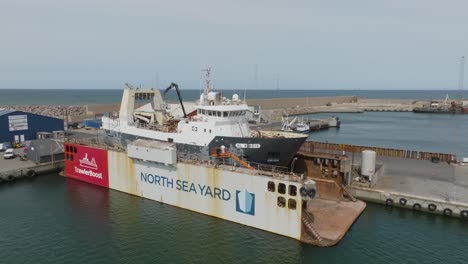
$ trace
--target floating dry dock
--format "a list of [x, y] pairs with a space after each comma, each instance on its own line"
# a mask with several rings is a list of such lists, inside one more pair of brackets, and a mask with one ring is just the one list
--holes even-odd
[[[296, 172], [299, 166], [292, 172], [286, 168], [251, 163], [245, 164], [226, 148], [223, 152], [213, 151], [206, 157], [177, 152], [173, 143], [153, 141], [137, 140], [127, 145], [126, 149], [118, 148], [83, 140], [65, 142], [65, 173], [66, 177], [83, 181], [201, 213], [260, 229], [319, 246], [329, 246], [337, 244], [364, 209], [366, 203], [343, 196], [341, 164], [335, 168], [333, 173], [340, 175], [335, 182]], [[298, 159], [294, 162], [304, 168], [306, 162]]]

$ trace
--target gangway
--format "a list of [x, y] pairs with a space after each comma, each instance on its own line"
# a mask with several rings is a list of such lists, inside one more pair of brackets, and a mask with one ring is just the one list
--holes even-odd
[[251, 170], [256, 170], [251, 166], [245, 161], [240, 158], [236, 155], [234, 153], [230, 152], [228, 148], [219, 147], [215, 147], [211, 149], [211, 156], [221, 158], [230, 158], [237, 161], [238, 162], [243, 166]]

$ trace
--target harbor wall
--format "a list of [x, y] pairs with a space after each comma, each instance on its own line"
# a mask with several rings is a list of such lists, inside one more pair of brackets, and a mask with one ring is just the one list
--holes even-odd
[[356, 102], [357, 98], [353, 96], [330, 96], [328, 97], [315, 97], [293, 98], [281, 98], [259, 99], [251, 99], [247, 100], [247, 105], [253, 105], [260, 106], [262, 110], [266, 110], [284, 108], [308, 107], [315, 106], [323, 106], [329, 103], [349, 103]]
[[347, 187], [347, 190], [354, 196], [359, 199], [370, 202], [410, 209], [417, 211], [419, 211], [456, 217], [468, 218], [468, 204], [437, 199], [429, 196], [419, 196], [402, 192], [385, 190], [352, 185]]
[[31, 178], [40, 175], [59, 171], [64, 168], [64, 162], [50, 162], [52, 163], [39, 164], [21, 168], [4, 171], [0, 171], [0, 182], [5, 181], [12, 181], [16, 179], [23, 178]]
[[362, 153], [363, 150], [370, 150], [375, 151], [378, 156], [384, 156], [391, 157], [412, 159], [427, 160], [431, 160], [436, 157], [439, 161], [448, 162], [455, 162], [455, 154], [416, 151], [396, 149], [365, 146], [343, 144], [329, 143], [310, 141], [306, 141], [301, 147], [300, 151], [307, 153], [318, 152], [323, 152], [328, 153], [330, 152], [340, 154], [344, 151], [349, 152]]

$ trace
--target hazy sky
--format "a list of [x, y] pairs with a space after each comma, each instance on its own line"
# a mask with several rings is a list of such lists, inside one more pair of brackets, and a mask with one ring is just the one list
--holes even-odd
[[59, 88], [120, 89], [125, 82], [150, 86], [155, 85], [158, 72], [160, 87], [167, 86], [172, 80], [185, 89], [200, 87], [201, 70], [208, 65], [213, 66], [213, 78], [216, 86], [228, 89], [252, 88], [254, 84], [254, 65], [258, 65], [258, 89], [276, 89], [276, 80], [279, 73], [280, 89], [457, 89], [460, 56], [468, 54], [468, 1], [438, 0], [381, 0], [267, 1], [252, 0], [218, 1], [96, 0], [0, 0], [0, 88]]

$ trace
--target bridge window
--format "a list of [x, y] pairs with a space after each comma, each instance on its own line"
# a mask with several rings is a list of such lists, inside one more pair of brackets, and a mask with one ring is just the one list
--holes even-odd
[[279, 183], [278, 186], [278, 192], [281, 194], [285, 194], [286, 192], [286, 185], [283, 183]]
[[217, 115], [218, 117], [222, 117], [222, 112], [218, 111], [217, 110]]
[[223, 117], [228, 117], [228, 112], [223, 112]]
[[69, 152], [69, 147], [70, 146], [66, 145], [66, 152]]
[[275, 183], [271, 181], [269, 181], [267, 185], [267, 188], [269, 192], [275, 192]]
[[279, 207], [283, 207], [283, 209], [286, 205], [286, 199], [283, 197], [278, 197], [277, 200], [277, 206]]
[[74, 145], [73, 150], [74, 151], [72, 152], [77, 153], [77, 149]]
[[289, 195], [292, 196], [296, 196], [297, 194], [297, 187], [294, 185], [289, 185]]
[[289, 199], [288, 202], [288, 208], [294, 210], [295, 210], [297, 206], [296, 202], [297, 201], [293, 199]]

